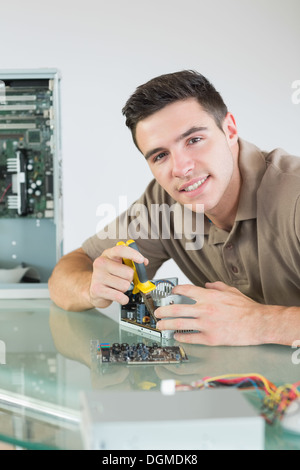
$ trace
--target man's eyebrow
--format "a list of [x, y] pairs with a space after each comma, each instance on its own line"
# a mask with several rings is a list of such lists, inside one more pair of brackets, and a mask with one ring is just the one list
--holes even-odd
[[[208, 128], [204, 126], [199, 127], [195, 127], [195, 126], [190, 128], [178, 137], [176, 138], [175, 142], [178, 142], [182, 140], [192, 134], [196, 132], [208, 131]], [[166, 150], [162, 147], [158, 147], [158, 148], [153, 149], [146, 153], [145, 155], [145, 159], [148, 160], [153, 154]]]
[[194, 127], [196, 126], [189, 128], [188, 130], [179, 136], [176, 140], [176, 142], [178, 142], [183, 139], [196, 132], [200, 132], [208, 130], [208, 128], [204, 126], [198, 127]]
[[150, 157], [158, 152], [160, 152], [164, 150], [164, 148], [160, 147], [158, 148], [156, 148], [151, 150], [145, 154], [145, 158], [147, 161]]

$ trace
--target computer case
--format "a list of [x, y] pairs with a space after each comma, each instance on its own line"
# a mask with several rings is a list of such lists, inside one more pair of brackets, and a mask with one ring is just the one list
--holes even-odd
[[63, 246], [61, 131], [60, 108], [60, 72], [55, 69], [41, 69], [37, 70], [0, 70], [0, 298], [49, 298], [48, 280], [55, 265], [62, 254]]

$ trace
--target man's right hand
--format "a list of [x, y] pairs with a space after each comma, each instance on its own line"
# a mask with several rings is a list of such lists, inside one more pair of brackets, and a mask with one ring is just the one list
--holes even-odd
[[131, 260], [138, 263], [143, 262], [147, 265], [148, 261], [141, 253], [134, 249], [125, 245], [118, 245], [106, 250], [93, 262], [91, 258], [80, 248], [70, 253], [63, 256], [59, 261], [53, 271], [48, 283], [51, 299], [60, 307], [66, 310], [77, 311], [87, 310], [94, 308], [103, 308], [107, 307], [114, 301], [125, 305], [129, 299], [124, 293], [127, 291], [133, 278], [133, 269], [122, 263], [123, 258]]
[[122, 263], [123, 259], [129, 259], [134, 262], [148, 264], [148, 260], [138, 251], [130, 247], [123, 245], [117, 245], [104, 251], [93, 263], [93, 272], [91, 280], [89, 293], [90, 297], [90, 302], [94, 307], [101, 308], [108, 307], [114, 300], [122, 305], [128, 304], [129, 299], [124, 293], [128, 290], [133, 279], [133, 269]]

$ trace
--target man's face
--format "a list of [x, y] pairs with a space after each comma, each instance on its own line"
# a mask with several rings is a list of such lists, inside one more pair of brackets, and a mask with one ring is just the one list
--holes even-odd
[[237, 162], [238, 148], [236, 127], [233, 118], [229, 113], [223, 123], [223, 132], [217, 125], [212, 116], [205, 112], [196, 99], [192, 98], [173, 103], [139, 122], [136, 129], [136, 138], [138, 146], [145, 157], [156, 180], [176, 201], [182, 204], [191, 204], [193, 209], [197, 211], [196, 204], [204, 204], [204, 212], [214, 214], [224, 210], [225, 205], [234, 204], [232, 195], [237, 193], [237, 179], [238, 167]]

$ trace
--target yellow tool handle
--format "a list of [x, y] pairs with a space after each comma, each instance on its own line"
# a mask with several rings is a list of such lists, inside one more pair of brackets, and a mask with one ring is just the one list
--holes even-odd
[[[156, 288], [155, 284], [149, 281], [147, 276], [146, 269], [144, 263], [136, 263], [131, 260], [123, 258], [123, 262], [134, 270], [134, 276], [133, 280], [134, 286], [133, 293], [141, 292], [146, 294], [146, 293], [150, 292]], [[126, 243], [121, 241], [116, 244], [121, 245], [129, 246], [135, 250], [139, 251], [137, 244], [134, 240], [128, 240]]]

